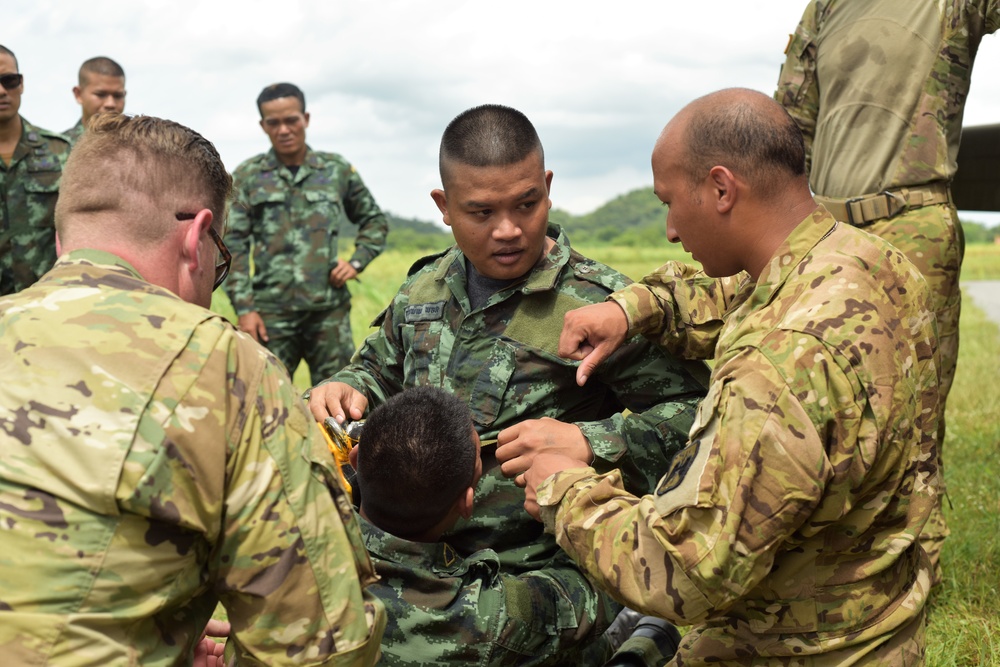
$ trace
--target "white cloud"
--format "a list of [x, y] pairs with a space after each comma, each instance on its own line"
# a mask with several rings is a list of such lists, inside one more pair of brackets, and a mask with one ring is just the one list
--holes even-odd
[[[308, 139], [315, 148], [340, 152], [353, 161], [382, 205], [395, 213], [426, 219], [439, 219], [427, 192], [438, 185], [436, 154], [441, 131], [450, 119], [469, 106], [497, 101], [521, 109], [534, 121], [545, 144], [548, 164], [556, 172], [554, 205], [580, 214], [620, 193], [650, 183], [648, 154], [661, 127], [681, 106], [700, 94], [735, 84], [771, 93], [783, 58], [782, 50], [806, 3], [802, 0], [688, 2], [641, 0], [550, 2], [511, 0], [504, 2], [386, 0], [376, 3], [322, 2], [318, 0], [219, 1], [163, 0], [60, 2], [53, 0], [8, 0], [4, 9], [4, 44], [16, 52], [27, 81], [21, 112], [32, 122], [58, 131], [72, 126], [79, 114], [70, 92], [80, 62], [95, 55], [108, 55], [121, 63], [128, 73], [128, 111], [168, 117], [193, 127], [215, 142], [229, 168], [269, 146], [258, 125], [254, 101], [262, 86], [280, 80], [294, 81], [305, 90], [312, 119]], [[995, 71], [1000, 59], [1000, 37], [983, 40], [966, 115], [967, 124], [1000, 123], [1000, 92]]]

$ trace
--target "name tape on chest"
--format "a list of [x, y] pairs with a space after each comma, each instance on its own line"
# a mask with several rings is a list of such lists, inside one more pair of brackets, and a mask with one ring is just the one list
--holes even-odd
[[407, 306], [404, 311], [405, 322], [410, 323], [440, 320], [444, 313], [445, 301], [412, 305]]

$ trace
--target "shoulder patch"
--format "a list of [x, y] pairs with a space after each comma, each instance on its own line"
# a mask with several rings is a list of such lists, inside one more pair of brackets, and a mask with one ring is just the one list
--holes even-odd
[[408, 323], [427, 321], [433, 321], [441, 319], [444, 313], [445, 301], [438, 301], [438, 302], [409, 305], [404, 310], [404, 319]]
[[671, 465], [667, 473], [661, 479], [656, 490], [656, 494], [661, 496], [679, 487], [690, 470], [697, 456], [699, 448], [699, 441], [694, 441], [675, 455], [671, 462]]

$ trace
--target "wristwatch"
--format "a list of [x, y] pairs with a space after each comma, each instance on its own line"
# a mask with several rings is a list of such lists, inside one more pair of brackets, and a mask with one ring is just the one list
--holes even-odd
[[360, 273], [362, 269], [362, 264], [360, 260], [354, 259], [349, 262], [349, 263], [356, 271]]

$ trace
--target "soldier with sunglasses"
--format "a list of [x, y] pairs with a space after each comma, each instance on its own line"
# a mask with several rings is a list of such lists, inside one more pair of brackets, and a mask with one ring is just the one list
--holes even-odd
[[53, 219], [61, 173], [71, 145], [62, 135], [32, 125], [18, 113], [25, 82], [13, 52], [0, 44], [0, 295], [16, 292], [33, 283], [51, 267], [56, 257]]

